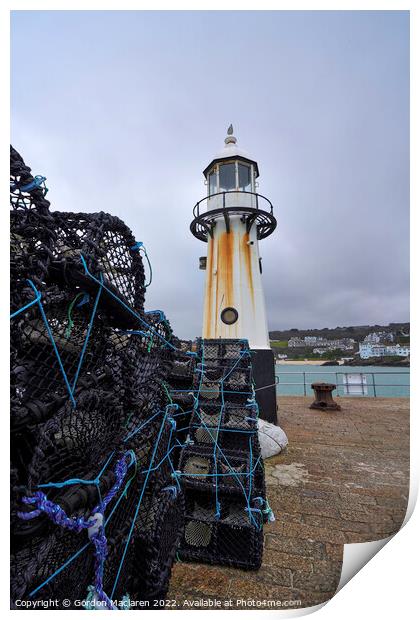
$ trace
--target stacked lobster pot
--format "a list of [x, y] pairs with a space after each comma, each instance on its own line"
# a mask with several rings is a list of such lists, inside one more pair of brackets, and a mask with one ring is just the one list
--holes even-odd
[[17, 599], [32, 599], [85, 600], [87, 607], [112, 609], [117, 605], [129, 606], [132, 599], [147, 601], [165, 596], [176, 551], [183, 527], [184, 499], [174, 475], [173, 457], [176, 440], [175, 406], [170, 403], [165, 386], [172, 363], [172, 330], [162, 311], [144, 312], [145, 281], [141, 247], [123, 221], [106, 213], [86, 214], [51, 212], [46, 198], [45, 177], [34, 177], [18, 153], [11, 148], [11, 583], [12, 607]]
[[177, 423], [177, 439], [176, 460], [178, 460], [180, 447], [184, 444], [188, 434], [193, 410], [194, 400], [194, 380], [197, 356], [192, 350], [192, 342], [174, 338], [172, 342], [175, 346], [176, 350], [173, 354], [172, 364], [168, 378], [171, 398], [173, 403], [177, 404], [177, 411], [174, 415]]
[[259, 568], [262, 560], [263, 544], [263, 523], [268, 519], [270, 512], [265, 496], [264, 467], [261, 456], [257, 433], [258, 409], [254, 396], [250, 355], [248, 342], [243, 340], [199, 340], [197, 352], [197, 365], [194, 384], [195, 402], [186, 444], [181, 453], [177, 472], [184, 489], [186, 507], [185, 528], [179, 556], [184, 560], [226, 565], [250, 570]]

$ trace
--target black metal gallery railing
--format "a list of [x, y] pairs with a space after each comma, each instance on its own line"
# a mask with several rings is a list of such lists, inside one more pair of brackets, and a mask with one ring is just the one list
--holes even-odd
[[205, 202], [207, 211], [207, 201], [218, 196], [222, 196], [222, 207], [218, 206], [217, 208], [229, 208], [235, 206], [243, 206], [241, 205], [226, 204], [226, 196], [233, 194], [242, 195], [249, 195], [255, 197], [255, 204], [252, 208], [259, 210], [265, 211], [273, 215], [273, 206], [270, 200], [264, 196], [253, 192], [238, 190], [228, 190], [230, 191], [219, 192], [209, 195], [197, 202], [193, 209], [193, 214], [195, 218], [199, 217], [201, 215], [200, 210], [200, 205]]

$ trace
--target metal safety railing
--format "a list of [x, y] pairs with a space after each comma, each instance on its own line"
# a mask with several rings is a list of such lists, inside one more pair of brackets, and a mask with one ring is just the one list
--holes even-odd
[[[406, 388], [409, 392], [410, 383], [379, 383], [374, 376], [395, 375], [405, 375], [410, 376], [410, 373], [406, 371], [358, 371], [351, 372], [345, 371], [282, 371], [276, 368], [277, 387], [286, 386], [302, 386], [303, 390], [303, 395], [306, 396], [311, 384], [318, 380], [313, 378], [307, 381], [307, 376], [322, 375], [324, 378], [326, 374], [335, 377], [336, 391], [336, 396], [343, 396], [362, 395], [369, 396], [369, 388], [372, 388], [372, 395], [377, 398], [378, 394], [378, 388]], [[285, 382], [279, 378], [283, 375], [299, 375], [303, 376], [303, 381], [299, 381]], [[360, 375], [362, 381], [356, 382], [347, 380], [350, 375]], [[350, 390], [354, 387], [360, 387], [363, 393], [356, 393], [352, 394]], [[364, 376], [371, 376], [371, 382], [363, 379]], [[343, 393], [340, 394], [340, 387], [344, 392], [347, 388], [347, 394]], [[338, 380], [341, 375], [341, 381]], [[347, 379], [344, 382], [343, 377]], [[380, 397], [385, 395], [379, 394]]]
[[[229, 190], [208, 195], [195, 204], [193, 210], [193, 214], [195, 218], [200, 216], [200, 207], [205, 203], [207, 208], [207, 201], [218, 196], [222, 196], [222, 208], [224, 209], [228, 206], [235, 206], [233, 205], [226, 205], [226, 197], [236, 194], [239, 196], [248, 195], [255, 197], [255, 204], [253, 208], [257, 210], [265, 210], [272, 215], [273, 213], [273, 206], [270, 200], [263, 195], [252, 192], [236, 189], [238, 190]], [[261, 209], [261, 201], [262, 203], [263, 209]]]

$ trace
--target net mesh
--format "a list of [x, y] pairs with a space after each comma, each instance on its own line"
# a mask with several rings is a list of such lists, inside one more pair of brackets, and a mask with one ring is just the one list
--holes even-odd
[[223, 494], [219, 495], [220, 508], [220, 515], [215, 516], [214, 505], [214, 497], [204, 492], [193, 491], [186, 491], [185, 496], [186, 503], [185, 528], [179, 555], [184, 560], [231, 566], [245, 570], [257, 570], [261, 565], [263, 549], [263, 525], [261, 512], [257, 510], [248, 511], [244, 498], [239, 495], [233, 497]]
[[[147, 599], [156, 590], [165, 594], [184, 519], [184, 499], [173, 479], [176, 439], [175, 409], [166, 386], [173, 361], [174, 337], [169, 323], [161, 311], [144, 312], [145, 283], [141, 247], [122, 221], [105, 213], [89, 214], [50, 212], [44, 177], [34, 177], [17, 152], [11, 148], [11, 432], [11, 588], [12, 608], [17, 599], [69, 598], [73, 607], [75, 599], [104, 603], [112, 609], [112, 600], [127, 596]], [[133, 580], [134, 569], [140, 567], [144, 579]]]
[[194, 404], [186, 444], [182, 450], [179, 463], [180, 478], [186, 499], [185, 529], [180, 551], [181, 559], [233, 566], [244, 569], [258, 569], [262, 561], [263, 539], [262, 529], [266, 507], [264, 472], [257, 432], [258, 407], [255, 401], [248, 343], [243, 340], [199, 340], [197, 362], [194, 380]]
[[150, 496], [142, 506], [137, 519], [135, 529], [136, 534], [134, 539], [132, 565], [132, 589], [138, 598], [149, 601], [156, 599], [164, 599], [168, 590], [171, 568], [184, 528], [184, 516], [185, 508], [183, 495], [174, 491], [174, 487], [166, 487], [157, 495]]

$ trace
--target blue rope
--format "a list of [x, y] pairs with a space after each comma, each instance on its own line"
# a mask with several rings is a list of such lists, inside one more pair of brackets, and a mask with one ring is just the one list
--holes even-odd
[[[63, 509], [57, 504], [50, 501], [43, 492], [38, 491], [31, 497], [22, 498], [23, 503], [35, 506], [35, 510], [28, 513], [19, 511], [17, 516], [26, 521], [34, 519], [44, 512], [51, 521], [71, 531], [79, 532], [85, 529], [91, 529], [89, 537], [94, 546], [95, 564], [95, 588], [99, 601], [105, 602], [107, 609], [115, 609], [114, 605], [103, 589], [103, 581], [104, 567], [107, 555], [107, 542], [105, 534], [105, 525], [103, 521], [103, 515], [106, 507], [112, 500], [120, 488], [128, 470], [135, 461], [135, 454], [130, 449], [116, 463], [114, 471], [116, 480], [113, 486], [102, 500], [99, 488], [99, 504], [93, 509], [91, 518], [85, 519], [81, 517], [68, 517]], [[57, 575], [88, 547], [89, 543], [87, 543], [46, 580], [29, 594], [32, 596]], [[127, 464], [127, 456], [130, 456], [130, 462]], [[103, 473], [105, 467], [103, 467], [99, 476]]]
[[152, 269], [150, 261], [148, 256], [147, 251], [143, 243], [144, 242], [137, 242], [129, 249], [132, 251], [142, 251], [148, 263], [149, 267], [150, 274], [148, 283], [144, 285], [146, 288], [151, 284], [152, 280]]
[[140, 471], [139, 474], [142, 475], [146, 473], [150, 470], [151, 473], [158, 470], [166, 459], [170, 461], [170, 454], [178, 447], [176, 446], [172, 446], [167, 452], [165, 455], [157, 465], [151, 468], [149, 468], [145, 470]]
[[175, 498], [177, 495], [179, 490], [176, 486], [172, 485], [168, 486], [167, 486], [162, 489], [163, 491], [167, 491], [172, 493], [172, 497]]
[[[248, 429], [250, 430], [235, 428], [227, 428], [223, 427], [223, 433], [228, 432], [238, 433], [242, 433], [246, 434], [253, 435], [256, 433], [256, 429]], [[197, 429], [203, 426], [202, 424], [195, 423], [191, 425], [177, 430], [183, 431], [181, 430], [186, 430], [191, 427]], [[215, 429], [217, 427], [210, 426], [207, 428], [211, 429]]]
[[139, 242], [141, 241], [137, 242], [131, 247], [130, 248], [131, 251], [137, 251], [143, 246], [143, 242]]
[[89, 294], [85, 292], [83, 295], [82, 299], [76, 304], [76, 307], [80, 307], [84, 305], [90, 301], [90, 296]]
[[30, 285], [34, 291], [37, 297], [37, 303], [39, 308], [50, 339], [62, 373], [72, 403], [74, 408], [76, 408], [76, 402], [74, 398], [72, 389], [71, 388], [64, 368], [53, 335], [42, 305], [41, 298], [41, 292], [40, 294], [31, 280], [26, 280]]
[[[215, 487], [215, 500], [216, 508], [215, 517], [220, 519], [220, 504], [218, 498], [218, 460], [217, 455], [218, 447], [218, 442], [223, 413], [224, 411], [224, 397], [223, 384], [222, 382], [221, 401], [221, 406], [219, 411], [218, 424], [216, 432], [216, 436], [214, 439], [214, 446], [213, 455], [214, 465]], [[203, 349], [204, 352], [204, 346]]]
[[117, 586], [121, 572], [125, 559], [128, 547], [132, 536], [135, 524], [140, 507], [150, 474], [151, 467], [152, 467], [163, 430], [165, 423], [167, 417], [169, 413], [167, 410], [161, 425], [151, 458], [149, 470], [147, 471], [135, 512], [127, 538], [123, 553], [113, 587], [111, 594], [111, 598], [113, 598], [115, 590]]
[[159, 410], [138, 427], [135, 429], [128, 435], [123, 439], [124, 444], [125, 443], [134, 436], [143, 428], [147, 425], [155, 418], [160, 414], [165, 412], [161, 411], [163, 410]]
[[159, 322], [167, 322], [166, 316], [162, 310], [157, 309], [155, 310], [146, 311], [145, 313], [146, 315], [153, 314], [158, 314], [159, 316]]
[[100, 274], [100, 285], [96, 297], [90, 320], [85, 339], [79, 360], [78, 366], [75, 375], [73, 382], [72, 389], [72, 394], [74, 393], [79, 375], [90, 336], [93, 326], [94, 319], [97, 309], [103, 285], [103, 281], [102, 274]]
[[51, 482], [37, 485], [38, 488], [63, 488], [63, 487], [75, 484], [84, 484], [88, 485], [97, 484], [100, 482], [100, 479], [114, 454], [114, 450], [107, 459], [99, 474], [97, 475], [95, 479], [91, 480], [80, 479], [76, 478], [66, 480], [62, 482], [54, 483], [56, 482]]
[[32, 597], [40, 590], [57, 576], [78, 557], [80, 556], [82, 552], [88, 548], [90, 544], [90, 541], [80, 549], [76, 552], [69, 558], [51, 575], [43, 582], [36, 588], [29, 593], [29, 597]]
[[139, 335], [147, 337], [150, 335], [148, 333], [140, 330], [121, 330], [121, 334], [122, 333], [126, 335]]
[[235, 363], [227, 374], [223, 376], [223, 380], [225, 380], [234, 370], [241, 360], [245, 355], [250, 355], [249, 351], [247, 350], [245, 350], [241, 352], [240, 355]]
[[40, 301], [41, 297], [41, 293], [37, 292], [35, 299], [25, 305], [10, 315], [10, 319], [14, 318], [24, 311]]
[[[22, 498], [22, 502], [27, 505], [34, 505], [35, 509], [30, 512], [17, 512], [18, 517], [26, 521], [32, 520], [37, 517], [43, 512], [55, 523], [71, 530], [78, 532], [95, 524], [89, 519], [82, 517], [68, 517], [63, 509], [57, 504], [49, 500], [43, 491], [36, 491], [33, 496], [27, 496]], [[103, 512], [106, 507], [115, 496], [116, 493], [119, 489], [128, 470], [135, 462], [135, 454], [130, 450], [125, 453], [116, 463], [114, 470], [116, 481], [111, 489], [107, 494], [92, 511], [93, 515], [98, 512]], [[127, 456], [130, 456], [130, 462], [126, 463]]]
[[12, 190], [18, 189], [21, 191], [28, 192], [34, 189], [39, 187], [46, 181], [46, 177], [40, 175], [36, 175], [31, 182], [25, 185], [20, 186], [16, 184], [10, 186]]
[[[251, 474], [249, 477], [249, 490], [247, 500], [247, 507], [249, 508], [252, 506], [250, 505], [252, 494], [252, 487], [253, 477]], [[252, 437], [249, 437], [249, 469], [250, 473], [252, 470], [252, 459], [253, 455], [252, 446]], [[251, 511], [249, 514], [250, 520], [251, 520], [252, 515]]]
[[[80, 549], [67, 559], [60, 567], [35, 589], [29, 593], [30, 597], [34, 596], [36, 593], [49, 583], [57, 576], [68, 566], [82, 554], [90, 545], [91, 540], [83, 545]], [[131, 478], [127, 483], [122, 493], [116, 502], [110, 513], [106, 519], [103, 525], [107, 526], [119, 505], [122, 500], [125, 496], [126, 491], [132, 482], [133, 478]]]
[[152, 282], [153, 275], [151, 263], [150, 261], [145, 247], [144, 246], [141, 248], [146, 259], [149, 267], [149, 281], [144, 285], [146, 289]]
[[[165, 456], [158, 465], [158, 468], [167, 458], [169, 463], [172, 470], [172, 473], [174, 473], [174, 469], [172, 460], [170, 457], [170, 455], [173, 450], [177, 448], [176, 444], [171, 447], [170, 447], [172, 439], [173, 433], [177, 430], [176, 426], [176, 422], [175, 424], [171, 426], [170, 434], [168, 440], [167, 448], [167, 452]], [[177, 491], [177, 492], [181, 490], [181, 487], [179, 482], [177, 478], [175, 476], [175, 480], [177, 487]], [[175, 419], [174, 421], [172, 417], [172, 422], [175, 422]], [[176, 487], [172, 487], [172, 488], [176, 488]]]
[[174, 350], [179, 352], [188, 356], [196, 356], [196, 353], [190, 351], [186, 352], [176, 347], [155, 330], [136, 312], [122, 300], [116, 295], [104, 284], [99, 281], [94, 275], [89, 272], [86, 262], [82, 254], [80, 257], [86, 273], [90, 278], [99, 284], [101, 284], [106, 291], [119, 303], [124, 307], [144, 325], [149, 329], [149, 331], [155, 335], [166, 344], [166, 345]]
[[[215, 517], [220, 518], [220, 504], [218, 500], [218, 478], [226, 475], [235, 477], [242, 490], [247, 505], [246, 509], [252, 522], [253, 521], [256, 528], [257, 526], [252, 514], [253, 509], [250, 504], [251, 490], [247, 496], [246, 490], [241, 481], [239, 476], [246, 476], [250, 478], [250, 481], [259, 461], [259, 457], [254, 467], [252, 467], [252, 448], [251, 451], [251, 464], [248, 472], [244, 474], [240, 474], [234, 471], [229, 461], [219, 445], [219, 438], [221, 425], [222, 413], [225, 407], [224, 394], [228, 392], [224, 390], [224, 383], [225, 377], [220, 380], [221, 390], [221, 408], [219, 414], [215, 438], [211, 432], [209, 434], [214, 443], [213, 455], [214, 465], [214, 472], [211, 474], [187, 474], [188, 476], [193, 475], [208, 477], [214, 477], [215, 481], [215, 500], [216, 508]], [[218, 464], [217, 457], [218, 452], [227, 464], [231, 471], [226, 474], [219, 474], [217, 466]], [[199, 410], [199, 399], [193, 393], [194, 403], [194, 410], [197, 414], [203, 427], [208, 431], [210, 430], [203, 420]], [[203, 345], [202, 349], [201, 364], [202, 368], [205, 367], [204, 358], [205, 349]], [[201, 374], [197, 392], [201, 394], [201, 387], [203, 379], [203, 374]], [[253, 398], [255, 402], [255, 391], [252, 389]], [[240, 362], [239, 358], [231, 370]], [[175, 479], [179, 476], [184, 475], [179, 472], [175, 477]], [[252, 441], [251, 435], [248, 441]], [[256, 429], [252, 432], [256, 433]]]

